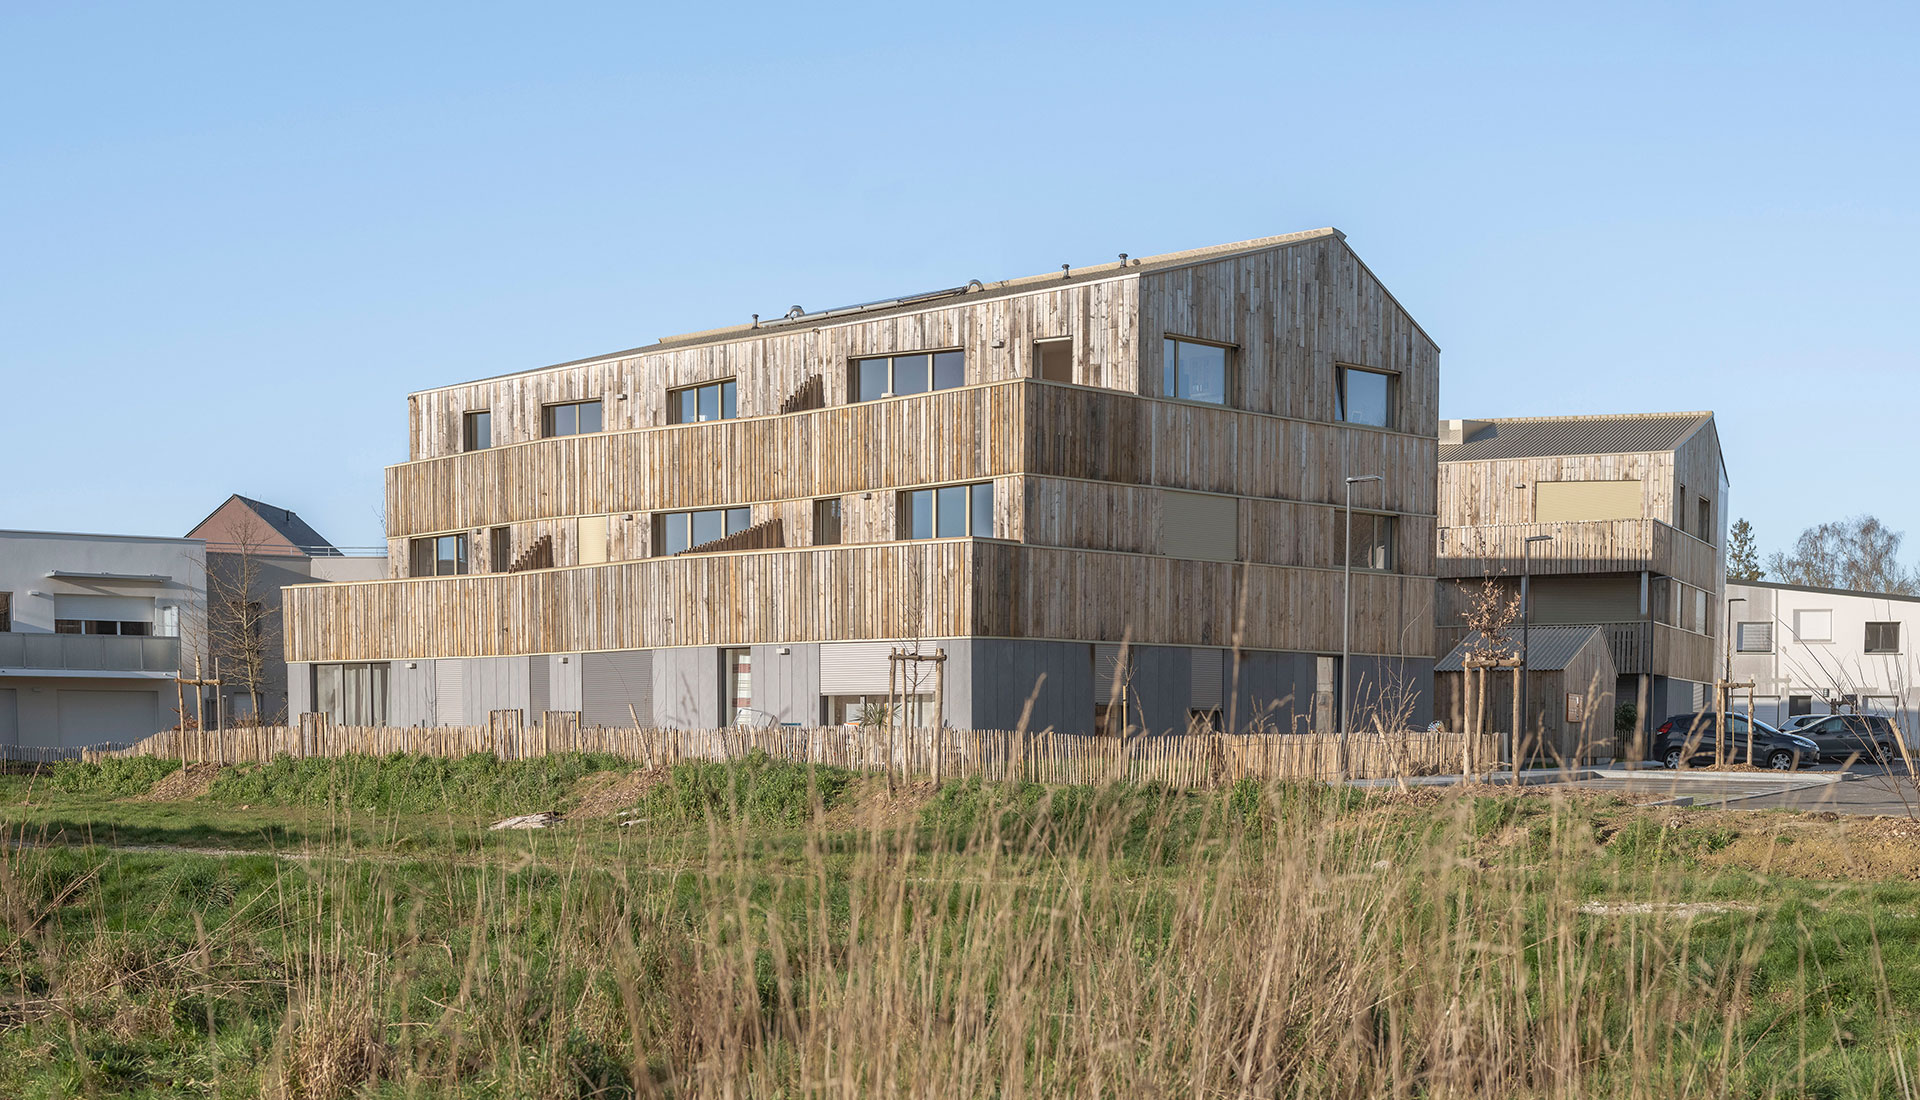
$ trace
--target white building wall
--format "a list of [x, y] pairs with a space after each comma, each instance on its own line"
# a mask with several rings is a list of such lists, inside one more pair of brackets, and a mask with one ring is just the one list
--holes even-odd
[[[1769, 652], [1735, 652], [1731, 661], [1734, 681], [1755, 680], [1755, 717], [1774, 723], [1789, 717], [1795, 697], [1803, 697], [1811, 714], [1835, 713], [1850, 709], [1892, 716], [1912, 740], [1920, 733], [1920, 661], [1916, 654], [1916, 637], [1920, 635], [1920, 597], [1887, 596], [1733, 580], [1728, 584], [1729, 620], [1737, 630], [1740, 623], [1770, 623], [1773, 635]], [[1898, 653], [1867, 654], [1866, 631], [1869, 622], [1898, 622]], [[1831, 623], [1825, 632], [1812, 629], [1820, 623]]]

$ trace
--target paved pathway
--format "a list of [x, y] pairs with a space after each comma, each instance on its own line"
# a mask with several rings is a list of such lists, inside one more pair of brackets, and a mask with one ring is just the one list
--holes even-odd
[[1615, 791], [1645, 803], [1687, 799], [1692, 806], [1743, 809], [1787, 809], [1873, 815], [1920, 816], [1920, 791], [1910, 776], [1888, 774], [1888, 769], [1855, 767], [1849, 776], [1836, 768], [1777, 774], [1675, 772], [1654, 768], [1634, 770], [1606, 769], [1570, 785], [1583, 790]]

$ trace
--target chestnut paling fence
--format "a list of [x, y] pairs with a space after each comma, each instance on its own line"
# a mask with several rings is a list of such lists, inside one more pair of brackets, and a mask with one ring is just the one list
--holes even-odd
[[539, 723], [524, 723], [520, 710], [494, 711], [482, 725], [429, 728], [340, 726], [308, 714], [298, 725], [164, 731], [139, 742], [46, 752], [42, 759], [143, 755], [217, 764], [260, 763], [279, 757], [325, 757], [403, 753], [457, 757], [481, 752], [513, 760], [570, 752], [606, 753], [656, 768], [687, 760], [733, 761], [758, 751], [776, 759], [939, 780], [975, 777], [1057, 784], [1125, 781], [1187, 787], [1224, 785], [1248, 778], [1261, 780], [1399, 777], [1481, 770], [1496, 761], [1494, 736], [1438, 732], [1357, 732], [1344, 741], [1332, 734], [1190, 732], [1117, 736], [1060, 734], [1053, 732], [847, 726], [692, 729], [585, 726], [577, 712], [548, 712]]

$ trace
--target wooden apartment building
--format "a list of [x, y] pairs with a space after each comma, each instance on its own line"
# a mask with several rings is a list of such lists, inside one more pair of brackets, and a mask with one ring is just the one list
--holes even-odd
[[[1711, 412], [1445, 421], [1439, 447], [1437, 644], [1444, 656], [1468, 633], [1465, 617], [1476, 589], [1490, 576], [1509, 595], [1520, 588], [1526, 539], [1545, 534], [1530, 550], [1531, 619], [1535, 624], [1595, 626], [1612, 654], [1617, 702], [1636, 704], [1642, 730], [1666, 715], [1709, 706], [1711, 686], [1720, 671], [1727, 473]], [[1532, 696], [1527, 727], [1534, 731], [1559, 720], [1546, 712], [1562, 703], [1558, 697]]]
[[[1031, 728], [1178, 730], [1197, 720], [1234, 728], [1326, 721], [1341, 648], [1345, 476], [1382, 475], [1355, 486], [1351, 648], [1357, 698], [1398, 682], [1416, 691], [1423, 722], [1434, 651], [1437, 348], [1333, 229], [1325, 229], [819, 311], [677, 337], [605, 356], [419, 392], [409, 397], [409, 460], [386, 471], [390, 579], [286, 589], [285, 634], [295, 712], [322, 711], [341, 721], [436, 726], [481, 721], [490, 710], [583, 711], [588, 723], [705, 727], [738, 721], [847, 722], [887, 693], [890, 647], [945, 654], [944, 723], [963, 728]], [[932, 723], [933, 664], [913, 686], [917, 722]]]

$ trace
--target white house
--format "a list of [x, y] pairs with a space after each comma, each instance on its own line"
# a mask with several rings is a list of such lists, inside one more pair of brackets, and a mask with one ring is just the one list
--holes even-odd
[[1883, 714], [1894, 718], [1912, 737], [1920, 712], [1920, 667], [1914, 651], [1915, 632], [1920, 629], [1920, 596], [1902, 596], [1808, 587], [1781, 583], [1729, 581], [1727, 585], [1728, 619], [1735, 624], [1732, 680], [1755, 680], [1755, 718], [1776, 723], [1796, 714], [1857, 712]]
[[0, 530], [0, 757], [35, 750], [137, 740], [176, 723], [176, 678], [184, 660], [189, 670], [202, 645], [205, 604], [205, 549], [202, 540]]

